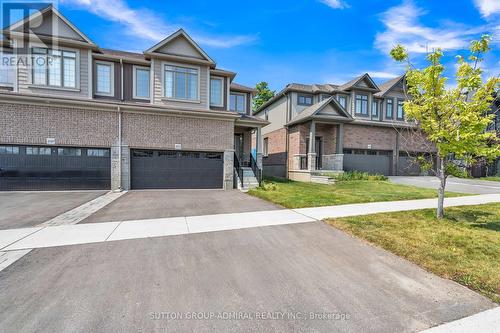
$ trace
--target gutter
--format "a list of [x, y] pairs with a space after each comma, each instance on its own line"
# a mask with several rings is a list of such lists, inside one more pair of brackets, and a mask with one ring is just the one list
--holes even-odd
[[122, 107], [118, 106], [118, 136], [119, 150], [118, 157], [119, 155], [119, 160], [118, 167], [119, 167], [118, 171], [119, 181], [119, 185], [118, 190], [121, 192], [123, 190], [122, 185], [122, 115], [121, 108]]

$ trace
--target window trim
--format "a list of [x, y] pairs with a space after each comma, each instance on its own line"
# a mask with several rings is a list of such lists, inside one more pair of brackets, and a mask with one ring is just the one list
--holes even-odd
[[[297, 105], [304, 106], [310, 106], [314, 104], [314, 96], [311, 94], [302, 93], [298, 93], [297, 96]], [[311, 104], [304, 103], [300, 103], [300, 97], [310, 98], [311, 100]]]
[[[224, 78], [219, 76], [210, 76], [209, 79], [209, 104], [210, 106], [219, 107], [223, 107], [224, 105]], [[212, 80], [217, 80], [221, 82], [220, 102], [220, 104], [213, 104], [212, 101], [211, 97], [212, 95], [212, 86], [211, 84]]]
[[[150, 88], [151, 82], [151, 68], [147, 66], [145, 66], [133, 65], [133, 95], [132, 93], [133, 99], [148, 100], [148, 102], [151, 98], [151, 86]], [[137, 94], [137, 72], [138, 68], [140, 70], [147, 70], [148, 72], [148, 95], [147, 97], [139, 96]]]
[[[345, 95], [338, 94], [337, 97], [337, 101], [341, 107], [342, 106], [345, 110], [347, 106], [347, 96]], [[341, 98], [344, 99], [344, 105], [342, 105], [342, 103], [340, 101]]]
[[[95, 95], [100, 96], [114, 97], [114, 75], [115, 75], [114, 71], [115, 63], [113, 62], [99, 60], [95, 60], [95, 82]], [[97, 68], [98, 70], [98, 65], [109, 66], [110, 66], [111, 70], [110, 71], [110, 93], [104, 92], [99, 92], [98, 89], [98, 75]]]
[[[380, 114], [379, 113], [379, 104], [378, 100], [372, 99], [371, 114], [371, 118], [374, 119], [379, 119]], [[376, 113], [374, 113], [374, 110], [376, 110]], [[375, 105], [375, 109], [374, 107]]]
[[[354, 111], [355, 115], [363, 117], [370, 117], [370, 112], [369, 101], [370, 99], [368, 94], [355, 93], [354, 104]], [[358, 113], [357, 108], [358, 96], [362, 96], [366, 97], [366, 109], [366, 113], [362, 113], [362, 106], [361, 108], [361, 112]], [[362, 103], [365, 100], [361, 98], [361, 99], [358, 100]]]
[[[403, 120], [405, 119], [404, 104], [404, 99], [397, 98], [396, 105], [396, 119], [399, 120]], [[401, 102], [401, 106], [402, 116], [400, 119], [398, 112], [399, 114], [399, 102]]]
[[[388, 98], [386, 99], [385, 108], [385, 118], [390, 120], [394, 120], [394, 99], [392, 98]], [[391, 115], [389, 118], [388, 113], [388, 109], [389, 103], [391, 106]], [[388, 102], [390, 101], [391, 103]]]
[[[229, 111], [238, 113], [239, 114], [246, 114], [248, 113], [247, 106], [247, 95], [246, 93], [234, 92], [230, 92], [230, 96], [232, 95], [236, 95], [243, 96], [244, 98], [244, 104], [243, 111], [241, 112], [237, 110], [231, 110], [231, 102], [229, 106]], [[237, 104], [237, 102], [235, 106], [236, 108]]]
[[[29, 88], [46, 89], [68, 91], [81, 92], [80, 74], [81, 76], [81, 57], [80, 50], [75, 48], [60, 46], [53, 48], [44, 44], [38, 43], [30, 43], [29, 47], [29, 51], [30, 59], [28, 60], [32, 68], [28, 70], [28, 76]], [[40, 84], [35, 84], [34, 81], [33, 69], [34, 69], [32, 60], [33, 48], [44, 48], [48, 50], [66, 51], [75, 53], [75, 87], [64, 87], [64, 75], [63, 66], [61, 63], [61, 86], [46, 85]], [[15, 70], [14, 80], [16, 81], [17, 71]], [[46, 82], [48, 82], [48, 74], [47, 72]]]
[[[201, 103], [201, 77], [202, 79], [201, 67], [195, 65], [162, 61], [161, 64], [161, 75], [162, 95], [162, 99], [169, 101], [188, 103]], [[165, 82], [166, 76], [165, 74], [166, 70], [166, 66], [179, 67], [191, 69], [196, 69], [198, 72], [198, 79], [197, 100], [184, 99], [172, 98], [166, 96], [166, 86]]]
[[[9, 70], [12, 77], [12, 83], [8, 82], [2, 82], [0, 79], [0, 87], [14, 87], [14, 83], [16, 79], [15, 77], [17, 73], [16, 68], [15, 68], [12, 66], [7, 66], [6, 68], [2, 68], [5, 70], [6, 70], [7, 75], [9, 74]], [[13, 56], [13, 53], [4, 52], [7, 51], [1, 47], [0, 48], [0, 56]], [[2, 69], [1, 66], [0, 65], [0, 69]]]

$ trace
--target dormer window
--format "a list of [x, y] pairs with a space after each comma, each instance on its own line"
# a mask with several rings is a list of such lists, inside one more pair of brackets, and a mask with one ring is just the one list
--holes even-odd
[[309, 106], [313, 104], [313, 99], [312, 95], [299, 94], [298, 96], [297, 103], [298, 105]]
[[345, 109], [346, 105], [346, 97], [341, 95], [338, 95], [338, 101], [341, 106]]
[[171, 99], [191, 101], [199, 101], [199, 69], [195, 68], [165, 65], [164, 70], [164, 77], [165, 97]]
[[76, 52], [73, 51], [42, 48], [37, 47], [32, 49], [32, 84], [37, 85], [68, 88], [76, 88], [76, 75], [77, 71], [76, 66]]
[[96, 95], [110, 96], [114, 96], [114, 64], [111, 62], [105, 62], [97, 61], [96, 64]]
[[356, 114], [365, 116], [368, 115], [368, 95], [356, 94], [355, 99], [355, 112]]

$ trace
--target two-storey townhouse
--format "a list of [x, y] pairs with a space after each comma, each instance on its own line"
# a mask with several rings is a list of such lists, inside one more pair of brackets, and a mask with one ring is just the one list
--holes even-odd
[[403, 75], [379, 85], [376, 84], [367, 73], [341, 85], [327, 84], [289, 84], [253, 114], [271, 123], [263, 131], [264, 174], [298, 180], [310, 181], [313, 176], [324, 173], [356, 170], [387, 175], [420, 174], [420, 169], [413, 163], [413, 154], [427, 153], [432, 150], [428, 142], [414, 131], [415, 124], [405, 120], [403, 105], [405, 99]]
[[261, 129], [267, 122], [251, 115], [251, 106], [254, 89], [234, 83], [236, 73], [217, 68], [214, 60], [182, 29], [141, 53], [127, 52], [102, 48], [97, 45], [53, 7], [49, 6], [3, 30], [2, 60], [16, 66], [3, 66], [0, 72], [0, 190], [95, 189], [208, 188], [233, 188], [235, 181], [235, 167], [252, 166], [251, 173], [257, 173], [261, 167], [261, 145], [257, 139], [256, 156], [251, 156], [251, 133], [260, 136]]

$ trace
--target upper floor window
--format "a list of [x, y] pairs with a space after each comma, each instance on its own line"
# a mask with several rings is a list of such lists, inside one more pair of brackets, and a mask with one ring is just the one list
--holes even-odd
[[400, 120], [404, 119], [404, 114], [403, 105], [404, 101], [399, 99], [398, 98], [397, 105], [397, 119]]
[[210, 105], [215, 106], [222, 107], [223, 105], [223, 79], [221, 78], [211, 78], [210, 81]]
[[357, 114], [364, 115], [368, 115], [368, 97], [367, 95], [363, 95], [357, 94], [355, 98], [355, 113]]
[[372, 101], [372, 113], [371, 111], [372, 117], [378, 117], [378, 102], [376, 101]]
[[386, 118], [389, 119], [393, 119], [393, 99], [387, 99], [386, 104]]
[[299, 94], [298, 96], [297, 103], [298, 105], [302, 105], [309, 106], [313, 104], [313, 99], [312, 95]]
[[165, 65], [164, 76], [165, 97], [173, 99], [186, 100], [194, 101], [199, 100], [199, 70], [195, 68], [182, 67], [167, 65]]
[[76, 52], [72, 51], [43, 48], [32, 48], [32, 83], [36, 85], [41, 85], [57, 87], [72, 88], [76, 88], [76, 75], [77, 71], [76, 66]]
[[268, 155], [268, 138], [264, 138], [263, 141], [263, 156], [267, 157]]
[[331, 96], [327, 94], [321, 94], [321, 101], [325, 100], [330, 98]]
[[245, 94], [235, 93], [231, 93], [230, 96], [230, 111], [235, 111], [239, 113], [246, 113], [246, 96]]
[[338, 101], [341, 106], [345, 109], [346, 105], [346, 97], [341, 95], [338, 96]]
[[14, 76], [15, 72], [14, 70], [14, 66], [10, 65], [8, 59], [8, 57], [12, 57], [12, 55], [6, 53], [0, 52], [0, 58], [2, 59], [2, 63], [0, 63], [0, 85], [5, 85], [12, 86], [14, 82]]
[[114, 96], [114, 64], [109, 62], [96, 62], [96, 95]]
[[150, 70], [148, 67], [144, 67], [134, 66], [133, 79], [133, 87], [134, 91], [133, 98], [138, 99], [150, 99]]

